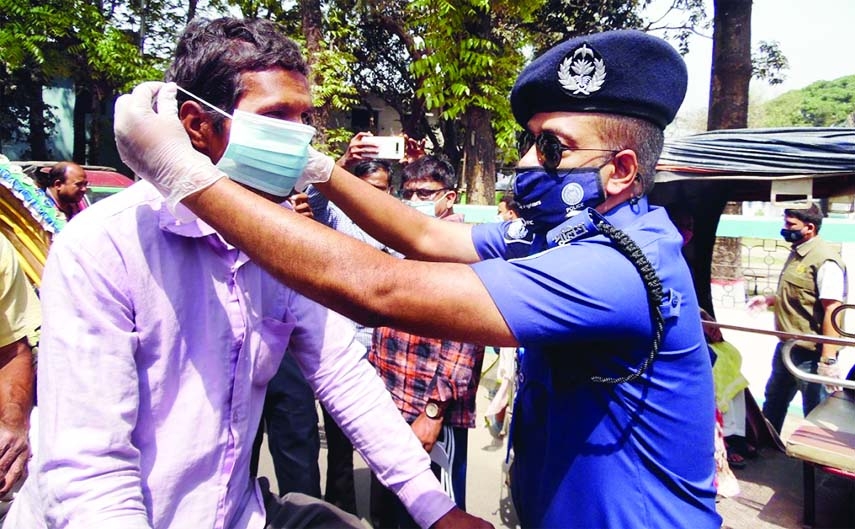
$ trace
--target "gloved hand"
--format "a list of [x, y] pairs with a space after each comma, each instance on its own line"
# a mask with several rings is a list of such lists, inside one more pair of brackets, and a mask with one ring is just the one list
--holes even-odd
[[330, 179], [331, 173], [335, 165], [335, 160], [331, 157], [324, 154], [309, 146], [308, 149], [308, 159], [302, 174], [297, 181], [295, 188], [300, 193], [304, 192], [309, 184], [320, 183], [326, 182]]
[[[841, 378], [840, 369], [837, 363], [830, 365], [824, 363], [820, 361], [817, 365], [817, 375], [833, 378]], [[826, 384], [825, 387], [826, 391], [832, 392], [842, 389], [838, 386]]]
[[[125, 94], [118, 99], [115, 106], [114, 132], [120, 157], [137, 175], [153, 184], [165, 196], [168, 207], [174, 213], [179, 202], [187, 196], [209, 186], [226, 175], [215, 167], [207, 156], [194, 149], [185, 130], [177, 116], [176, 89], [175, 83], [145, 82], [136, 87], [131, 94]], [[151, 107], [156, 95], [157, 101], [157, 112]]]

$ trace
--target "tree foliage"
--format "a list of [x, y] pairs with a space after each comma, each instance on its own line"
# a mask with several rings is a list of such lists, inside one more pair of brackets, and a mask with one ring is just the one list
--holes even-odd
[[[652, 0], [304, 0], [296, 3], [266, 0], [0, 0], [0, 57], [3, 86], [0, 90], [0, 142], [9, 140], [13, 131], [29, 131], [42, 127], [48, 135], [52, 119], [50, 109], [40, 109], [35, 97], [42, 87], [61, 77], [74, 82], [81, 127], [100, 111], [108, 112], [112, 97], [142, 80], [160, 78], [182, 27], [194, 16], [240, 11], [243, 16], [274, 20], [303, 45], [313, 72], [313, 85], [319, 125], [329, 152], [340, 151], [352, 132], [339, 127], [347, 125], [332, 118], [356, 107], [377, 107], [378, 98], [398, 113], [402, 130], [413, 137], [427, 137], [465, 172], [484, 170], [477, 178], [492, 178], [493, 162], [508, 163], [515, 159], [515, 138], [519, 128], [511, 116], [508, 97], [513, 82], [526, 61], [561, 40], [595, 31], [631, 27], [662, 32], [684, 49], [686, 36], [710, 29], [702, 0], [673, 0], [662, 17], [649, 18]], [[773, 77], [782, 57], [773, 43], [766, 51], [767, 62], [755, 63], [755, 76]], [[94, 143], [84, 147], [76, 140], [75, 154], [93, 153]], [[91, 137], [95, 131], [91, 129], [85, 134], [78, 129], [76, 136]], [[33, 116], [43, 115], [41, 125]]]
[[843, 126], [852, 123], [855, 118], [855, 74], [830, 81], [818, 81], [802, 89], [790, 91], [762, 105], [758, 126], [769, 127], [808, 126], [812, 127]]
[[[13, 139], [22, 134], [29, 139], [29, 155], [39, 158], [49, 156], [44, 141], [50, 133], [54, 117], [50, 108], [46, 108], [42, 100], [42, 88], [61, 79], [72, 79], [78, 100], [74, 112], [81, 112], [80, 124], [86, 123], [82, 113], [97, 109], [116, 91], [126, 90], [141, 80], [159, 77], [158, 59], [141, 56], [133, 31], [119, 26], [109, 17], [126, 11], [124, 4], [77, 0], [0, 0], [0, 75], [3, 81], [0, 114], [10, 117], [0, 122], [0, 141]], [[75, 127], [75, 158], [84, 162], [84, 131]], [[89, 135], [97, 143], [98, 133]], [[82, 102], [81, 97], [91, 99]]]
[[766, 82], [771, 85], [781, 84], [786, 78], [785, 72], [789, 67], [789, 63], [786, 57], [780, 49], [780, 44], [776, 41], [761, 41], [756, 49], [752, 54], [752, 77]]
[[617, 29], [642, 28], [646, 24], [643, 17], [642, 8], [649, 4], [651, 0], [603, 0], [596, 2], [577, 0], [546, 0], [529, 21], [521, 26], [530, 35], [535, 55], [539, 55], [557, 43], [578, 36], [598, 31]]

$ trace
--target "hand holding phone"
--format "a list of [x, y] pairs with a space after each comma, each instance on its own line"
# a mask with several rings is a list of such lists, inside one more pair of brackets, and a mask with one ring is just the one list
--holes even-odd
[[365, 153], [364, 157], [396, 160], [400, 160], [404, 155], [404, 138], [400, 136], [364, 136], [361, 141], [378, 146], [378, 153]]

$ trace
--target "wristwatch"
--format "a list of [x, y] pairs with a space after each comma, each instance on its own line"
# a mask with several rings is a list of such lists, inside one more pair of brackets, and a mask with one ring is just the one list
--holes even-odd
[[838, 362], [836, 358], [820, 358], [820, 362], [826, 365], [834, 365]]
[[442, 409], [437, 401], [429, 400], [425, 407], [425, 414], [428, 418], [433, 419], [437, 419], [441, 418], [442, 414]]

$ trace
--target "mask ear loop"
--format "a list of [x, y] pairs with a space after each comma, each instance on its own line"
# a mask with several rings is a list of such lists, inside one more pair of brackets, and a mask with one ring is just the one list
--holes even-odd
[[180, 91], [184, 93], [194, 99], [202, 103], [225, 117], [229, 119], [233, 119], [233, 116], [231, 114], [227, 113], [218, 107], [209, 102], [202, 98], [196, 95], [176, 84], [176, 88]]
[[[632, 197], [629, 199], [629, 203], [634, 213], [639, 213], [640, 211], [639, 202], [641, 198], [643, 190], [643, 185], [642, 188], [642, 192], [634, 193]], [[636, 175], [636, 184], [639, 183], [640, 175]]]

